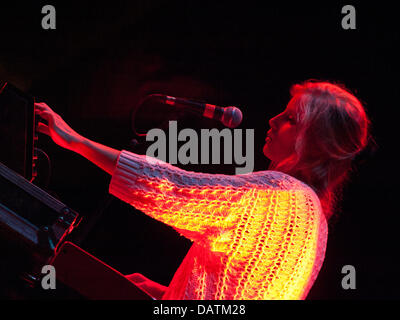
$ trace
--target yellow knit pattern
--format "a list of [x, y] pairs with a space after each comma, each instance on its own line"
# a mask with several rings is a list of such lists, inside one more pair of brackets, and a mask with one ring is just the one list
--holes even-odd
[[303, 183], [283, 173], [272, 171], [266, 171], [234, 176], [198, 173], [185, 171], [160, 161], [131, 153], [122, 150], [110, 186], [110, 192], [150, 216], [171, 226], [194, 243], [170, 284], [163, 299], [227, 299], [231, 300], [246, 299], [304, 299], [312, 285], [321, 267], [325, 252], [327, 234], [326, 223], [317, 197], [313, 191]]

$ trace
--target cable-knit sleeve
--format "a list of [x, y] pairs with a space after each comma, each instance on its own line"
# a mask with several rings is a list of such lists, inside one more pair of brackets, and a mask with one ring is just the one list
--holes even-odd
[[[109, 189], [110, 193], [148, 215], [171, 226], [184, 236], [194, 241], [207, 242], [218, 237], [221, 243], [225, 231], [236, 230], [239, 222], [244, 219], [241, 215], [246, 214], [246, 209], [268, 205], [268, 197], [273, 195], [274, 189], [282, 189], [282, 179], [275, 179], [274, 172], [269, 171], [240, 175], [209, 174], [186, 171], [154, 158], [125, 151], [121, 151], [111, 181]], [[281, 194], [282, 200], [290, 198], [287, 192]], [[265, 216], [265, 206], [260, 212], [264, 211]], [[280, 202], [279, 198], [273, 200]]]

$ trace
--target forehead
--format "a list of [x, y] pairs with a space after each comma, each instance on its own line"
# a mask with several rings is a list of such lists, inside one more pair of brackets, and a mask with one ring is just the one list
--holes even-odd
[[296, 97], [292, 97], [290, 101], [289, 101], [285, 110], [286, 111], [296, 113], [298, 110], [298, 97], [294, 96]]

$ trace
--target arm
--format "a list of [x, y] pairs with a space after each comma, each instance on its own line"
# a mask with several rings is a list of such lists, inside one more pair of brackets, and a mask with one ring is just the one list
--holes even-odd
[[82, 137], [73, 147], [73, 151], [83, 156], [90, 161], [111, 175], [113, 174], [120, 151], [106, 146], [90, 140], [86, 138]]
[[[59, 145], [80, 154], [113, 176], [110, 185], [110, 193], [155, 219], [171, 226], [183, 235], [189, 239], [209, 245], [216, 251], [221, 251], [236, 235], [235, 230], [239, 227], [252, 223], [262, 224], [268, 214], [274, 214], [277, 202], [281, 207], [288, 204], [290, 191], [284, 187], [285, 178], [280, 173], [268, 171], [236, 176], [217, 174], [209, 174], [186, 171], [159, 160], [125, 151], [121, 152], [86, 139], [74, 131], [56, 114], [46, 104], [37, 104], [38, 115], [47, 121], [49, 125], [39, 124], [39, 131], [49, 135]], [[292, 181], [287, 184], [292, 185]]]
[[111, 175], [113, 174], [119, 153], [119, 151], [92, 141], [82, 136], [69, 127], [61, 117], [57, 114], [48, 106], [44, 103], [35, 103], [35, 113], [48, 122], [47, 126], [44, 122], [39, 122], [38, 131], [48, 135], [52, 138], [54, 142], [62, 147], [75, 152], [81, 155]]
[[[156, 219], [177, 229], [187, 237], [193, 240], [206, 237], [202, 236], [208, 232], [217, 233], [222, 226], [228, 213], [238, 203], [228, 193], [224, 193], [224, 188], [218, 186], [219, 184], [232, 185], [228, 180], [220, 183], [210, 175], [191, 173], [152, 158], [153, 161], [149, 162], [147, 157], [131, 153], [118, 151], [85, 138], [69, 127], [60, 116], [44, 103], [35, 104], [37, 114], [49, 124], [39, 122], [38, 131], [50, 136], [57, 145], [80, 154], [113, 176], [110, 185], [110, 193]], [[199, 185], [204, 187], [197, 189]]]

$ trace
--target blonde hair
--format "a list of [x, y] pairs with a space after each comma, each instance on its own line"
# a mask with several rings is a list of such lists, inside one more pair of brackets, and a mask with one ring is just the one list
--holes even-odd
[[341, 192], [351, 170], [352, 161], [367, 145], [370, 137], [369, 132], [370, 121], [360, 101], [347, 89], [343, 85], [312, 80], [299, 84], [293, 85], [290, 91], [297, 110], [297, 121], [299, 129], [295, 144], [295, 154], [279, 163], [271, 163], [270, 169], [284, 172], [297, 178], [312, 187], [320, 198], [321, 204], [327, 219], [331, 217], [335, 209], [335, 205], [341, 198]]

